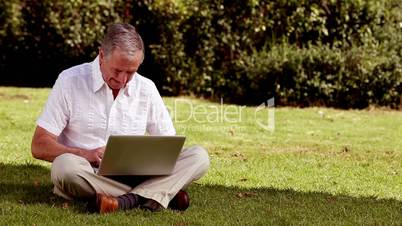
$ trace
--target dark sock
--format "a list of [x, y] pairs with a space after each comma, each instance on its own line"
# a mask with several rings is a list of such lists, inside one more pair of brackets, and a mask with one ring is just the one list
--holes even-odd
[[139, 206], [139, 196], [133, 193], [128, 193], [117, 197], [118, 203], [119, 208], [124, 210], [125, 209], [131, 209]]
[[137, 195], [138, 199], [138, 204], [141, 205], [145, 203], [148, 199], [141, 196]]

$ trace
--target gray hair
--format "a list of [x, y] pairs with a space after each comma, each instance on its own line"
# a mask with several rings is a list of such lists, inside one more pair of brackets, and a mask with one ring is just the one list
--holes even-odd
[[142, 52], [144, 59], [144, 45], [141, 37], [136, 30], [134, 26], [124, 23], [116, 23], [114, 24], [110, 24], [107, 29], [107, 32], [101, 43], [101, 48], [104, 52], [105, 56], [110, 55], [115, 48], [119, 48], [127, 53], [131, 57], [135, 55], [138, 51]]

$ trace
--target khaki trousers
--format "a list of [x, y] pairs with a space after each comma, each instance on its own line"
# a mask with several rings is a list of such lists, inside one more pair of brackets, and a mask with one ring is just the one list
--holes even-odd
[[179, 156], [172, 174], [171, 175], [150, 177], [136, 185], [128, 185], [131, 183], [123, 183], [113, 179], [95, 174], [94, 170], [90, 164], [86, 159], [76, 155], [68, 153], [60, 155], [53, 161], [51, 171], [51, 179], [54, 185], [54, 193], [64, 198], [69, 199], [80, 198], [84, 199], [94, 197], [97, 192], [116, 197], [131, 192], [146, 198], [155, 200], [160, 203], [166, 209], [170, 201], [177, 193], [181, 189], [187, 186], [192, 182], [202, 177], [207, 171], [209, 167], [209, 158], [206, 150], [200, 146], [192, 146], [182, 150]]

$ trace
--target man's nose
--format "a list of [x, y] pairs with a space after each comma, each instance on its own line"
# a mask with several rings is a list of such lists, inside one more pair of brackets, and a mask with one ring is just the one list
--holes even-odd
[[117, 74], [117, 80], [121, 82], [125, 82], [124, 83], [126, 82], [128, 77], [127, 74], [128, 73], [122, 72], [121, 72]]

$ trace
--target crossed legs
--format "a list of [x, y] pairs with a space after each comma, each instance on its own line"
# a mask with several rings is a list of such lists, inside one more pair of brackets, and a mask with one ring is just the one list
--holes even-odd
[[95, 196], [99, 193], [115, 197], [128, 193], [133, 193], [145, 198], [155, 200], [165, 208], [177, 193], [183, 188], [187, 186], [192, 182], [202, 177], [207, 171], [209, 167], [209, 158], [206, 150], [200, 146], [191, 146], [193, 147], [184, 148], [180, 154], [172, 174], [167, 176], [158, 176], [148, 179], [133, 188], [128, 185], [96, 174], [88, 161], [82, 157], [71, 154], [64, 154], [57, 157], [53, 162], [51, 172], [51, 179], [54, 185], [54, 193], [67, 199], [72, 199], [76, 198], [83, 199], [89, 199]]

